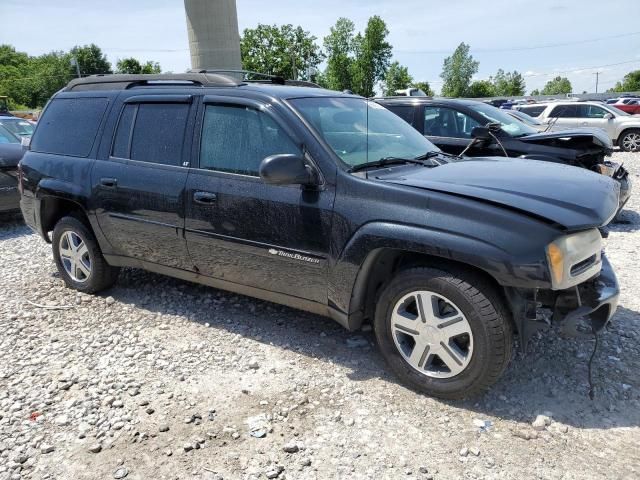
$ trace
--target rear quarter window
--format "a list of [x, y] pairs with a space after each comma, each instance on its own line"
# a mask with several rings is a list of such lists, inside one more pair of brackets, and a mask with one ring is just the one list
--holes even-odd
[[31, 150], [38, 152], [84, 157], [88, 156], [94, 143], [98, 130], [108, 104], [108, 99], [103, 97], [81, 97], [77, 98], [60, 98], [52, 100], [39, 123], [31, 143]]

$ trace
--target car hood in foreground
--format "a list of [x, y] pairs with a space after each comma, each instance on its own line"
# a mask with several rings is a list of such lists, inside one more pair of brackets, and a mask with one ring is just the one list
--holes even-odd
[[5, 144], [0, 144], [0, 168], [15, 167], [17, 166], [25, 151], [21, 144], [13, 143], [9, 143]]
[[606, 149], [609, 154], [613, 151], [613, 145], [611, 140], [603, 130], [596, 128], [578, 128], [545, 132], [519, 137], [518, 140], [534, 143], [543, 143], [547, 140], [563, 139], [567, 138], [591, 138], [594, 144], [598, 146]]
[[619, 183], [602, 175], [574, 167], [532, 160], [495, 158], [476, 159], [459, 161], [432, 168], [405, 167], [376, 172], [376, 179], [395, 184], [458, 195], [519, 210], [560, 225], [570, 231], [602, 226], [609, 222], [618, 209], [619, 195]]

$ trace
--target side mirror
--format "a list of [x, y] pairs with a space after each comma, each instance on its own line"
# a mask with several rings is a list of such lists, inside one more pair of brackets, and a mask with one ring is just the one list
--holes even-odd
[[607, 113], [602, 117], [606, 120], [610, 120], [614, 118], [614, 115], [611, 113]]
[[259, 169], [259, 174], [263, 181], [268, 184], [279, 185], [293, 185], [298, 184], [308, 186], [317, 185], [319, 182], [318, 175], [314, 168], [308, 164], [301, 156], [293, 154], [277, 154], [265, 158], [261, 163]]
[[472, 129], [471, 134], [472, 138], [476, 139], [477, 140], [487, 141], [491, 139], [490, 131], [488, 127], [484, 126], [477, 126]]

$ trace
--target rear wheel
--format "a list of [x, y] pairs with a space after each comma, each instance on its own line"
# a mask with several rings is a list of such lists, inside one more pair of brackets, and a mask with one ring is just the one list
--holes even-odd
[[68, 287], [87, 293], [97, 292], [113, 285], [117, 279], [119, 272], [119, 268], [108, 265], [102, 254], [94, 235], [81, 220], [75, 217], [67, 216], [58, 221], [54, 228], [52, 242], [54, 260], [61, 276]]
[[628, 130], [623, 133], [619, 142], [619, 145], [622, 150], [628, 152], [636, 152], [640, 151], [640, 129], [631, 129], [633, 130]]
[[495, 383], [511, 358], [512, 346], [512, 329], [509, 317], [502, 302], [492, 287], [483, 277], [462, 271], [454, 273], [443, 270], [428, 268], [413, 268], [399, 273], [384, 287], [376, 308], [375, 331], [379, 346], [391, 369], [408, 385], [429, 395], [447, 399], [457, 399], [476, 395]]

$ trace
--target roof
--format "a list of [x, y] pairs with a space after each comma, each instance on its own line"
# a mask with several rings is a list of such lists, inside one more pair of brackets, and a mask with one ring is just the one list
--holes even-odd
[[279, 77], [264, 75], [259, 80], [244, 79], [234, 71], [221, 71], [222, 73], [212, 73], [212, 71], [193, 71], [180, 74], [121, 74], [95, 75], [72, 80], [64, 89], [64, 91], [113, 91], [147, 87], [151, 88], [159, 86], [178, 88], [222, 88], [247, 89], [274, 97], [286, 99], [308, 97], [317, 97], [356, 96], [335, 91], [323, 89], [310, 82], [289, 80], [285, 80]]
[[393, 97], [379, 97], [372, 99], [377, 102], [382, 103], [416, 104], [428, 104], [437, 103], [468, 106], [483, 103], [475, 100], [465, 99], [437, 98], [413, 96], [415, 97], [405, 96], [397, 96]]

